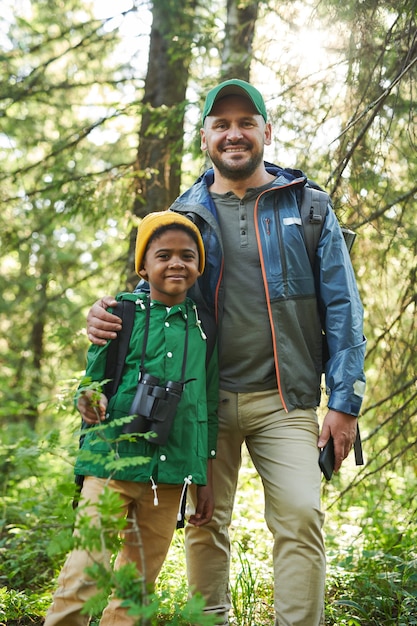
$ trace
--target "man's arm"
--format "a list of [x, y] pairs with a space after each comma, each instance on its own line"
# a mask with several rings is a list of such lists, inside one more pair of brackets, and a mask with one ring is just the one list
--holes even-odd
[[360, 411], [365, 387], [364, 361], [366, 340], [363, 335], [363, 310], [351, 261], [334, 213], [331, 209], [326, 217], [325, 227], [318, 248], [320, 287], [320, 308], [325, 311], [326, 336], [330, 357], [326, 364], [326, 392], [328, 396], [328, 411], [325, 417], [318, 443], [318, 448], [323, 448], [332, 435], [334, 442], [335, 457], [334, 472], [338, 471], [343, 461], [348, 455], [355, 441], [358, 422], [357, 417]]
[[117, 335], [117, 332], [121, 330], [121, 318], [108, 312], [106, 308], [116, 306], [117, 302], [112, 296], [105, 296], [94, 303], [87, 316], [87, 334], [88, 338], [93, 344], [100, 345], [104, 345], [108, 339], [115, 339]]

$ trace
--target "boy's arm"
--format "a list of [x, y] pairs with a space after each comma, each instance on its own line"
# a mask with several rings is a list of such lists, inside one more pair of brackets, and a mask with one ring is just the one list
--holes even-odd
[[76, 406], [81, 415], [84, 422], [89, 425], [97, 424], [104, 420], [105, 418], [108, 402], [107, 397], [101, 393], [99, 399], [97, 399], [97, 392], [90, 389], [79, 393]]
[[202, 526], [206, 524], [211, 520], [214, 510], [214, 500], [212, 484], [212, 466], [213, 460], [208, 460], [207, 471], [207, 485], [197, 486], [197, 503], [195, 513], [191, 515], [188, 521], [191, 524], [195, 526]]
[[[90, 345], [87, 354], [86, 371], [75, 394], [74, 402], [84, 421], [88, 424], [95, 424], [105, 419], [108, 401], [106, 396], [96, 387], [105, 379], [107, 357], [109, 341], [104, 346]], [[92, 383], [98, 383], [93, 385]]]

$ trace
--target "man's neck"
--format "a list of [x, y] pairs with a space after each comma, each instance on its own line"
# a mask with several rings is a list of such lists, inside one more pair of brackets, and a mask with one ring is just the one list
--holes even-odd
[[263, 168], [258, 170], [251, 176], [242, 180], [235, 180], [226, 178], [223, 176], [215, 169], [214, 181], [209, 190], [214, 193], [221, 194], [232, 192], [239, 198], [243, 198], [249, 188], [253, 188], [260, 187], [274, 180], [275, 176], [269, 173]]

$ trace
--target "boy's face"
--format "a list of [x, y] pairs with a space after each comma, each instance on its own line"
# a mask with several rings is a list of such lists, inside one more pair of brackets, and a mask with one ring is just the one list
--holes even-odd
[[147, 249], [140, 274], [144, 278], [150, 283], [150, 297], [169, 306], [183, 302], [189, 289], [200, 275], [199, 269], [199, 253], [194, 239], [182, 229], [165, 230], [159, 237], [152, 240]]

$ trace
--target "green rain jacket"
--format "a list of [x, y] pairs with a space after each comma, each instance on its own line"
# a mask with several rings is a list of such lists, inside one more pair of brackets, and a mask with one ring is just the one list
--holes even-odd
[[[173, 484], [183, 484], [186, 480], [201, 486], [207, 483], [207, 459], [215, 459], [217, 434], [218, 377], [217, 349], [206, 365], [206, 338], [202, 330], [195, 304], [188, 297], [184, 302], [169, 309], [162, 303], [155, 301], [151, 303], [149, 332], [144, 366], [147, 373], [159, 378], [162, 385], [168, 380], [180, 381], [183, 360], [186, 320], [188, 316], [188, 344], [185, 379], [186, 383], [175, 416], [166, 446], [153, 445], [143, 437], [138, 437], [133, 441], [119, 440], [124, 426], [113, 423], [118, 418], [128, 416], [137, 386], [145, 328], [147, 294], [122, 293], [117, 296], [117, 300], [130, 299], [136, 302], [136, 311], [129, 348], [120, 384], [114, 396], [110, 399], [103, 432], [87, 426], [80, 453], [75, 464], [75, 474], [130, 481]], [[87, 356], [86, 378], [100, 382], [104, 379], [109, 342], [104, 346], [90, 345]], [[114, 470], [115, 460], [124, 467]], [[82, 382], [77, 394], [84, 389]]]

